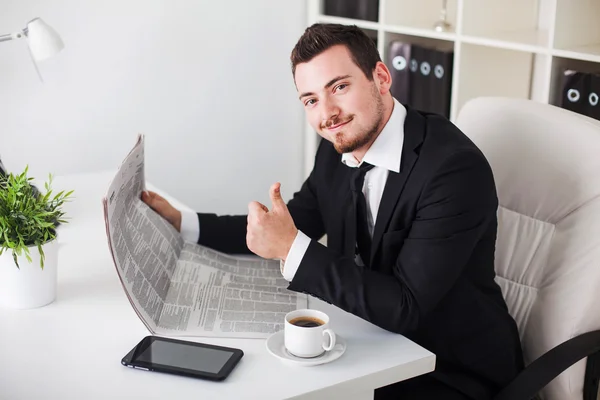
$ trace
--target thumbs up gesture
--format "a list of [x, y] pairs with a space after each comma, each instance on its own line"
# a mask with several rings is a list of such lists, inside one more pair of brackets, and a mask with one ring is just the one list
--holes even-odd
[[285, 260], [298, 231], [295, 225], [287, 207], [281, 196], [280, 189], [280, 183], [274, 183], [270, 189], [270, 196], [272, 203], [272, 207], [270, 211], [265, 205], [255, 201], [250, 203], [248, 207], [249, 211], [248, 216], [247, 231], [246, 240], [248, 248], [257, 255], [269, 259], [280, 259]]

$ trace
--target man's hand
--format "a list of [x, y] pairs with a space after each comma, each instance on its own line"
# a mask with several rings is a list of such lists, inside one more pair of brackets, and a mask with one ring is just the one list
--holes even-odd
[[156, 193], [151, 191], [143, 192], [142, 193], [141, 199], [149, 206], [160, 215], [170, 223], [174, 226], [177, 231], [180, 231], [181, 227], [181, 222], [182, 216], [180, 211], [174, 207], [165, 199]]
[[272, 203], [272, 209], [270, 212], [267, 207], [258, 202], [251, 202], [248, 207], [249, 209], [246, 241], [248, 248], [257, 255], [269, 259], [280, 259], [285, 260], [294, 241], [298, 231], [295, 225], [287, 207], [280, 194], [280, 184], [276, 183], [270, 187], [270, 195]]

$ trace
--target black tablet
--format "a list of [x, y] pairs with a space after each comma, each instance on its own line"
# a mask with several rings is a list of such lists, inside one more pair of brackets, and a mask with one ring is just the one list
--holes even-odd
[[168, 373], [211, 380], [223, 380], [227, 377], [243, 356], [243, 350], [175, 339], [152, 336], [147, 336], [126, 355], [121, 361], [124, 366], [145, 370]]

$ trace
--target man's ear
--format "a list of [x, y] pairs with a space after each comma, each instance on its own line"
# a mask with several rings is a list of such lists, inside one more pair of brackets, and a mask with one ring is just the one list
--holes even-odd
[[384, 63], [380, 61], [377, 63], [373, 72], [373, 77], [381, 95], [387, 94], [390, 90], [392, 82], [392, 77], [390, 71]]

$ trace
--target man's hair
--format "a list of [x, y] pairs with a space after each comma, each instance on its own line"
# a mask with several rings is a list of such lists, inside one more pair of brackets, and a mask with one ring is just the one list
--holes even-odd
[[362, 30], [354, 25], [328, 24], [316, 23], [306, 29], [293, 49], [290, 57], [293, 75], [295, 76], [296, 66], [300, 63], [307, 62], [331, 47], [337, 45], [344, 45], [349, 51], [353, 61], [363, 72], [369, 80], [373, 79], [372, 73], [376, 66], [377, 62], [381, 61], [379, 53], [373, 40]]

